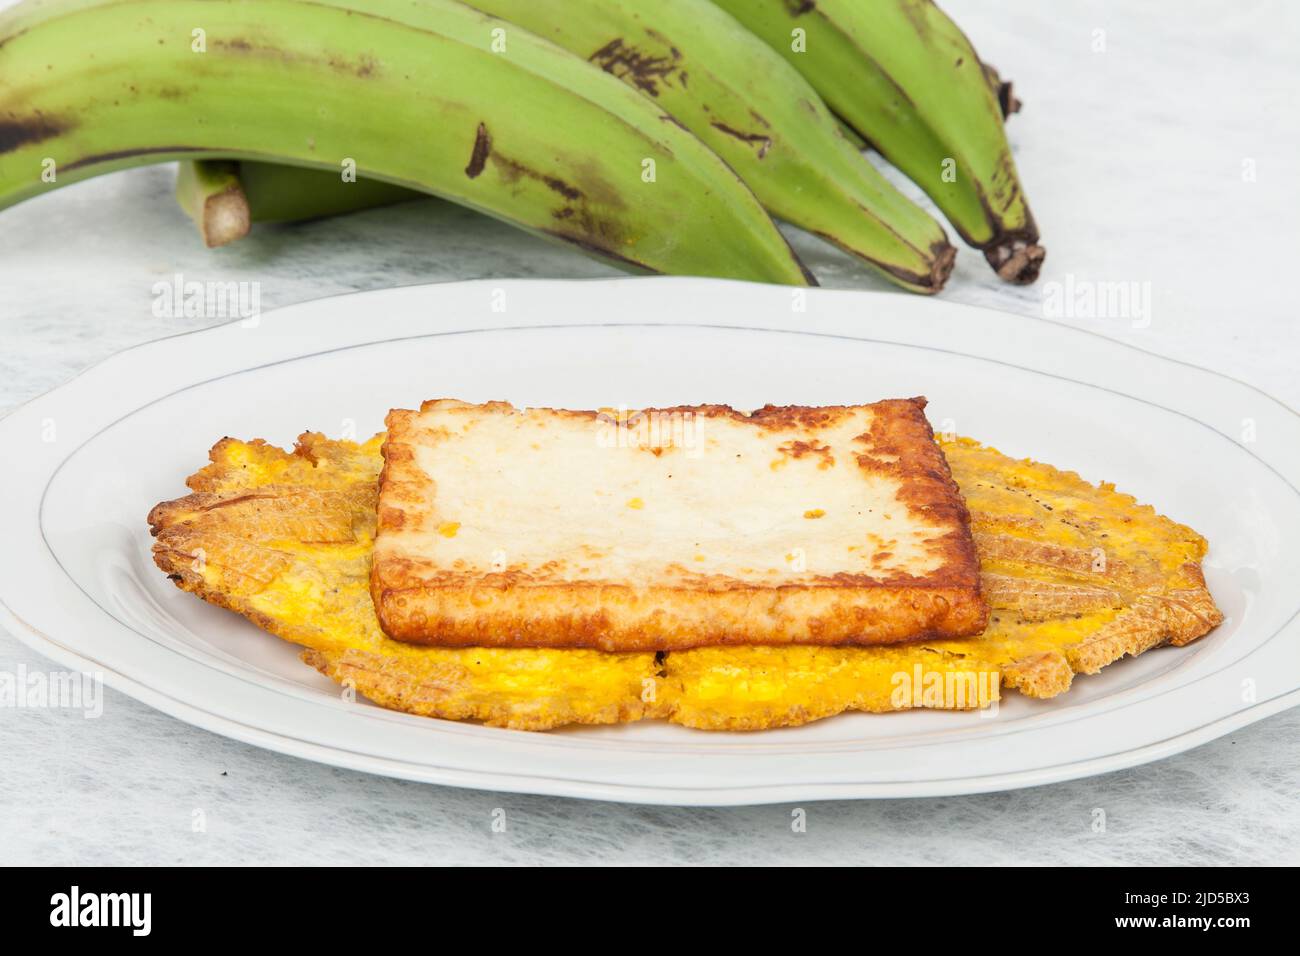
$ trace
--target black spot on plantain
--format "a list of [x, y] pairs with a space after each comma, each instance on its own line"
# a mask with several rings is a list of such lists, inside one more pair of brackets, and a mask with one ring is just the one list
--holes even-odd
[[469, 163], [465, 169], [465, 173], [469, 179], [476, 179], [483, 171], [491, 151], [491, 137], [484, 123], [479, 122], [477, 129], [476, 136]]
[[579, 228], [576, 232], [587, 237], [603, 248], [612, 249], [621, 249], [627, 245], [627, 235], [624, 223], [618, 220], [583, 207], [578, 206], [576, 224]]
[[622, 254], [587, 237], [568, 234], [563, 232], [552, 230], [544, 230], [545, 235], [574, 246], [583, 251], [601, 258], [617, 262], [637, 272], [648, 272], [655, 273], [661, 271], [652, 268], [645, 264]]
[[795, 17], [803, 15], [812, 11], [816, 8], [815, 0], [784, 0], [785, 5], [790, 15]]
[[772, 144], [771, 138], [763, 134], [755, 133], [745, 133], [718, 121], [712, 121], [710, 125], [723, 133], [750, 145], [758, 146], [757, 158], [764, 159]]
[[661, 114], [659, 118], [676, 126], [684, 131], [689, 132], [689, 128], [675, 117], [670, 114], [664, 113], [666, 114]]
[[355, 61], [332, 55], [323, 57], [261, 43], [241, 37], [223, 38], [212, 41], [213, 48], [224, 53], [258, 57], [286, 62], [302, 62], [323, 64], [336, 73], [353, 75], [364, 78], [373, 75], [378, 69], [379, 63], [373, 56], [363, 55]]
[[330, 68], [339, 73], [350, 74], [363, 78], [371, 76], [376, 71], [377, 61], [372, 57], [364, 55], [356, 63], [352, 62], [340, 57], [330, 57], [327, 61]]
[[556, 177], [543, 175], [540, 180], [549, 188], [568, 199], [577, 199], [581, 198], [582, 194], [579, 190], [573, 187]]
[[0, 120], [0, 154], [12, 152], [24, 146], [35, 144], [59, 135], [72, 127], [67, 123], [39, 115], [28, 119], [10, 120]]
[[660, 82], [668, 82], [673, 73], [677, 70], [681, 55], [677, 48], [671, 47], [668, 56], [656, 56], [646, 53], [626, 44], [622, 38], [615, 38], [590, 56], [589, 61], [599, 66], [607, 72], [625, 81], [630, 81], [634, 86], [652, 96], [658, 97]]
[[493, 152], [489, 157], [495, 166], [500, 170], [503, 180], [509, 183], [517, 182], [520, 178], [527, 178], [541, 183], [567, 200], [577, 200], [583, 197], [582, 191], [553, 175], [541, 172], [521, 162], [505, 156], [498, 152]]

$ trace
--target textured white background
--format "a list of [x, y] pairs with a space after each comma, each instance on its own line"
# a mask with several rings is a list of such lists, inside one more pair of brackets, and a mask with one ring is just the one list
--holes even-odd
[[[946, 799], [812, 804], [807, 834], [790, 832], [790, 806], [709, 810], [645, 808], [437, 788], [361, 775], [282, 757], [194, 729], [108, 691], [104, 715], [95, 721], [67, 711], [0, 710], [0, 863], [468, 863], [1208, 863], [1300, 863], [1300, 709], [1287, 712], [1171, 760], [1090, 780], [998, 795]], [[1300, 63], [1294, 55], [1300, 7], [1289, 2], [946, 0], [984, 57], [1014, 79], [1026, 109], [1009, 123], [1023, 178], [1050, 253], [1040, 285], [1020, 290], [995, 283], [978, 254], [965, 250], [945, 296], [958, 301], [1041, 315], [1046, 283], [1065, 280], [1150, 282], [1153, 311], [1149, 328], [1121, 319], [1085, 320], [1091, 329], [1252, 382], [1293, 406], [1300, 406], [1300, 326], [1293, 303], [1299, 250]], [[266, 229], [230, 248], [206, 252], [170, 198], [171, 169], [153, 167], [75, 185], [3, 213], [0, 224], [0, 413], [46, 391], [117, 349], [206, 323], [152, 317], [151, 285], [180, 271], [188, 279], [257, 279], [264, 309], [341, 291], [485, 276], [581, 277], [614, 274], [603, 266], [434, 200], [308, 225]], [[815, 240], [795, 235], [796, 246], [827, 286], [878, 288], [878, 280]], [[50, 666], [1, 631], [0, 670]], [[490, 830], [496, 807], [508, 814], [505, 834]], [[191, 832], [193, 811], [206, 814], [207, 833]], [[1092, 832], [1095, 808], [1106, 812], [1106, 832]], [[1242, 180], [1245, 160], [1253, 160], [1257, 181]], [[1105, 30], [1105, 52], [1093, 51], [1096, 30]]]

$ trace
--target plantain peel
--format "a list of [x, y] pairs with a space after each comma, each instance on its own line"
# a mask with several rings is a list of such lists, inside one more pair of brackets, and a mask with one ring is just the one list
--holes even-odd
[[260, 441], [221, 440], [210, 452], [211, 463], [188, 479], [192, 495], [156, 506], [150, 514], [156, 562], [181, 588], [248, 618], [271, 633], [305, 647], [304, 661], [384, 707], [422, 715], [530, 730], [661, 718], [704, 730], [749, 730], [793, 726], [852, 710], [882, 712], [921, 707], [961, 709], [986, 705], [1006, 686], [1032, 697], [1048, 698], [1068, 690], [1075, 673], [1092, 674], [1113, 661], [1168, 643], [1184, 645], [1222, 622], [1200, 571], [1205, 539], [1105, 484], [1096, 486], [1044, 464], [1014, 460], [966, 438], [942, 443], [952, 472], [967, 501], [992, 617], [983, 637], [888, 647], [712, 647], [666, 654], [612, 654], [588, 650], [439, 648], [391, 642], [380, 630], [368, 590], [382, 434], [361, 445], [307, 432], [290, 453]]

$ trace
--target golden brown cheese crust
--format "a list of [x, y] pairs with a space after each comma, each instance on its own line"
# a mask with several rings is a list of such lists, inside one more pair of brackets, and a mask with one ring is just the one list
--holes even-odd
[[[976, 634], [987, 622], [968, 514], [924, 414], [924, 398], [862, 406], [766, 407], [749, 415], [721, 405], [647, 409], [633, 414], [636, 422], [689, 420], [700, 432], [696, 460], [678, 443], [659, 441], [645, 455], [625, 439], [602, 447], [593, 437], [603, 412], [516, 408], [500, 402], [477, 406], [445, 399], [390, 413], [380, 485], [379, 526], [370, 587], [383, 630], [396, 640], [438, 646], [565, 647], [627, 652], [738, 644], [884, 644]], [[797, 553], [805, 542], [820, 558], [816, 568], [763, 561]], [[510, 556], [489, 566], [492, 552]]]

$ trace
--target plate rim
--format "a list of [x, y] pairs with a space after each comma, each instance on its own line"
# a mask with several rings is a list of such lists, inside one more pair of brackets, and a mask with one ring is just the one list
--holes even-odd
[[436, 785], [647, 805], [680, 806], [742, 806], [849, 799], [891, 799], [973, 795], [1060, 783], [1128, 769], [1183, 752], [1300, 704], [1300, 689], [1258, 703], [1160, 741], [1110, 755], [1015, 772], [927, 781], [879, 782], [824, 782], [811, 786], [801, 783], [725, 788], [714, 787], [694, 789], [574, 780], [526, 774], [527, 787], [501, 787], [503, 775], [397, 760], [319, 744], [272, 731], [209, 711], [98, 664], [61, 645], [19, 617], [0, 599], [0, 618], [12, 632], [31, 639], [22, 642], [58, 663], [102, 675], [104, 684], [150, 707], [200, 729], [280, 754], [355, 771]]
[[[783, 802], [793, 798], [792, 788], [806, 799], [947, 794], [986, 792], [1080, 777], [1136, 765], [1186, 749], [1300, 703], [1300, 686], [1213, 719], [1168, 738], [1108, 755], [1011, 773], [918, 781], [800, 784], [690, 790], [685, 801], [675, 787], [582, 782], [529, 777], [526, 786], [511, 786], [512, 775], [498, 771], [474, 773], [425, 763], [402, 768], [391, 759], [324, 746], [251, 725], [171, 696], [165, 688], [152, 687], [59, 643], [21, 615], [0, 596], [0, 610], [11, 630], [26, 644], [56, 661], [103, 673], [106, 684], [188, 723], [269, 749], [353, 769], [451, 785], [647, 803], [715, 805]], [[775, 287], [697, 279], [618, 278], [577, 280], [491, 279], [462, 282], [413, 284], [385, 289], [335, 294], [271, 310], [262, 319], [293, 311], [308, 312], [323, 302], [418, 291], [435, 296], [444, 289], [543, 286], [551, 288], [652, 282], [663, 286], [689, 284], [760, 289], [769, 295]], [[1094, 332], [1035, 317], [941, 300], [942, 306], [1008, 320], [1030, 321], [1050, 328], [1049, 335], [1082, 335], [1218, 379], [1266, 399], [1300, 424], [1300, 416], [1282, 401], [1246, 382]], [[0, 420], [2, 430], [23, 413], [70, 391], [91, 372], [134, 357], [139, 360], [153, 350], [176, 348], [178, 339], [219, 333], [241, 323], [238, 319], [206, 328], [179, 332], [121, 350], [80, 371], [67, 382], [10, 410]], [[808, 329], [687, 321], [613, 321], [607, 319], [545, 324], [541, 327], [624, 326], [646, 325], [821, 334]], [[104, 428], [146, 406], [138, 404], [122, 415], [109, 419], [59, 459], [41, 483], [40, 506], [56, 473]], [[1300, 496], [1294, 482], [1273, 465], [1207, 422], [1185, 411], [1161, 405], [1164, 410], [1180, 414], [1208, 427], [1270, 469]], [[816, 296], [854, 296], [912, 308], [919, 300], [890, 293], [816, 290]], [[477, 326], [464, 331], [513, 331], [539, 325]], [[95, 603], [95, 611], [116, 626], [127, 626]], [[335, 350], [309, 347], [293, 359]], [[337, 347], [341, 350], [379, 342], [373, 338]], [[1296, 630], [1294, 614], [1276, 633]], [[1040, 368], [1014, 366], [1058, 378], [1064, 377]], [[66, 582], [89, 598], [70, 574]], [[953, 349], [953, 354], [976, 359], [984, 357]], [[259, 368], [255, 359], [242, 367], [243, 372]], [[1082, 385], [1106, 388], [1082, 379], [1071, 379]], [[166, 390], [146, 404], [167, 399]], [[1131, 400], [1146, 401], [1130, 394], [1116, 393]]]

